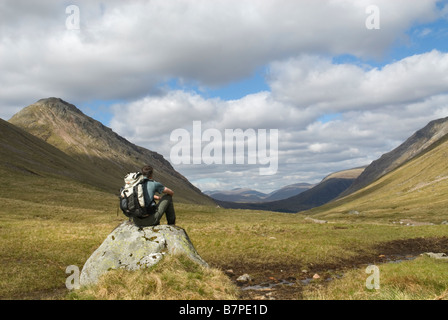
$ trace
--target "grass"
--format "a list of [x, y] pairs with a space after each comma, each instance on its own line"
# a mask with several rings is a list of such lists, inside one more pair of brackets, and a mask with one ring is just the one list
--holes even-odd
[[[290, 276], [300, 279], [303, 269], [321, 270], [358, 264], [367, 258], [373, 261], [395, 241], [439, 239], [447, 235], [448, 225], [407, 227], [367, 218], [351, 221], [334, 219], [328, 224], [315, 224], [305, 220], [306, 215], [242, 210], [230, 210], [214, 207], [176, 203], [177, 224], [185, 229], [201, 257], [209, 263], [211, 270], [196, 269], [180, 258], [165, 261], [160, 266], [133, 274], [121, 271], [113, 272], [105, 278], [98, 288], [90, 288], [86, 291], [70, 293], [65, 286], [67, 266], [74, 265], [81, 269], [87, 259], [113, 229], [126, 218], [120, 212], [117, 217], [117, 197], [77, 182], [48, 177], [28, 175], [25, 185], [1, 175], [0, 184], [9, 186], [0, 190], [0, 299], [168, 299], [176, 297], [188, 299], [232, 299], [239, 294], [223, 271], [233, 269], [236, 274], [250, 273], [253, 278], [261, 280], [270, 277]], [[386, 278], [388, 272], [381, 271], [381, 280], [385, 291], [388, 286], [396, 290], [382, 296], [397, 299], [411, 297], [411, 293], [403, 288], [403, 283], [420, 288], [412, 297], [433, 298], [444, 294], [448, 284], [440, 278], [425, 278], [424, 274], [418, 273], [406, 283], [396, 277]], [[361, 270], [356, 279], [357, 285], [351, 284], [349, 290], [344, 289], [350, 284], [335, 281], [332, 288], [311, 286], [301, 295], [294, 295], [294, 299], [309, 298], [332, 299], [347, 298], [382, 298], [365, 291], [362, 286], [367, 275]], [[428, 271], [437, 265], [424, 260]], [[396, 270], [397, 275], [413, 274], [403, 270]]]
[[[233, 266], [239, 261], [247, 263], [269, 265], [277, 265], [288, 264], [297, 268], [312, 265], [336, 264], [346, 260], [351, 260], [358, 256], [371, 254], [379, 244], [398, 239], [404, 239], [424, 237], [438, 237], [446, 235], [447, 226], [424, 226], [416, 228], [408, 228], [401, 226], [370, 223], [338, 223], [316, 224], [305, 221], [304, 216], [282, 213], [255, 212], [248, 210], [227, 210], [201, 206], [201, 210], [188, 206], [184, 206], [179, 214], [182, 225], [194, 240], [196, 247], [206, 260], [216, 264]], [[226, 248], [225, 253], [221, 248]]]
[[372, 278], [368, 278], [371, 273], [367, 273], [365, 268], [358, 269], [348, 272], [340, 279], [333, 280], [330, 284], [325, 286], [320, 282], [306, 288], [305, 292], [303, 295], [305, 299], [318, 300], [448, 300], [448, 262], [437, 260], [427, 257], [420, 257], [412, 261], [406, 261], [398, 263], [391, 263], [379, 265], [379, 288], [375, 288], [369, 289], [365, 283], [373, 284]]
[[70, 294], [69, 299], [148, 300], [233, 300], [238, 298], [238, 290], [234, 284], [220, 270], [213, 268], [205, 268], [193, 262], [189, 258], [182, 256], [167, 256], [160, 263], [150, 268], [131, 272], [123, 270], [114, 270], [103, 276], [97, 285], [83, 288]]
[[[213, 268], [204, 270], [181, 257], [170, 257], [154, 267], [136, 272], [112, 271], [106, 275], [98, 286], [70, 292], [65, 287], [67, 265], [81, 268], [87, 259], [113, 229], [125, 219], [118, 209], [117, 196], [98, 189], [107, 186], [109, 191], [116, 182], [111, 182], [112, 175], [95, 171], [96, 163], [75, 161], [62, 152], [0, 120], [0, 204], [0, 299], [232, 299], [243, 296], [225, 274], [225, 270], [232, 269], [235, 277], [247, 272], [256, 280], [296, 278], [303, 279], [305, 269], [311, 275], [318, 272], [323, 276], [306, 287], [296, 286], [288, 298], [299, 299], [446, 299], [448, 287], [446, 263], [425, 258], [396, 264], [380, 264], [379, 255], [417, 253], [435, 248], [448, 252], [448, 225], [440, 224], [448, 217], [448, 187], [447, 138], [435, 144], [427, 151], [361, 190], [345, 198], [300, 214], [231, 210], [214, 207], [178, 203], [179, 196], [192, 194], [181, 188], [175, 199], [178, 225], [185, 229], [199, 254]], [[380, 269], [381, 288], [377, 290], [366, 290], [366, 276], [364, 263], [376, 263]], [[392, 223], [407, 219], [436, 224], [412, 227]], [[329, 220], [328, 224], [315, 224], [303, 219], [309, 216]], [[343, 278], [327, 282], [323, 275], [344, 272]], [[360, 214], [349, 214], [355, 210]]]
[[[448, 143], [447, 138], [414, 159], [406, 163], [364, 188], [339, 200], [305, 212], [307, 214], [326, 219], [336, 219], [349, 222], [355, 221], [373, 221], [388, 223], [402, 219], [411, 219], [422, 222], [440, 223], [447, 220], [448, 214], [448, 170], [447, 153]], [[349, 215], [349, 211], [358, 211], [360, 215]]]

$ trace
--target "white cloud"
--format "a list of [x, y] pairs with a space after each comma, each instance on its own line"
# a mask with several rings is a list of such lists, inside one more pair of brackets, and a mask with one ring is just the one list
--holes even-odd
[[[114, 116], [109, 126], [130, 140], [169, 157], [171, 131], [178, 128], [190, 129], [194, 120], [201, 120], [204, 129], [279, 129], [279, 167], [276, 176], [259, 177], [258, 166], [181, 166], [177, 169], [200, 186], [232, 186], [237, 180], [241, 187], [253, 187], [263, 191], [302, 181], [317, 182], [330, 172], [366, 164], [397, 145], [429, 121], [446, 115], [448, 110], [448, 55], [437, 51], [409, 57], [377, 69], [361, 64], [334, 64], [330, 57], [341, 54], [352, 55], [360, 59], [381, 59], [394, 43], [404, 39], [409, 28], [419, 23], [429, 22], [437, 18], [436, 0], [422, 0], [410, 2], [406, 0], [376, 0], [375, 4], [380, 10], [381, 30], [369, 30], [365, 27], [366, 9], [371, 0], [327, 0], [315, 1], [277, 0], [253, 1], [206, 0], [100, 1], [81, 0], [76, 2], [80, 9], [80, 31], [66, 30], [66, 3], [49, 0], [36, 2], [4, 0], [0, 4], [0, 117], [8, 118], [20, 108], [46, 97], [55, 96], [80, 106], [83, 102], [118, 99], [123, 102], [112, 107]], [[248, 77], [256, 70], [268, 66], [268, 82], [271, 91], [256, 92], [236, 100], [209, 99], [194, 92], [162, 90], [160, 85], [171, 79], [205, 88], [215, 87]], [[324, 123], [318, 120], [328, 113], [339, 115]]]
[[424, 54], [411, 56], [386, 66], [381, 69], [374, 68], [369, 70], [355, 65], [345, 64], [333, 64], [330, 59], [313, 56], [302, 56], [271, 64], [270, 83], [275, 99], [293, 104], [300, 109], [315, 108], [322, 112], [333, 112], [378, 108], [382, 108], [389, 104], [407, 104], [422, 100], [439, 93], [448, 92], [448, 55], [435, 50]]
[[411, 6], [407, 0], [377, 0], [376, 5], [380, 8], [382, 28], [373, 33], [365, 28], [366, 8], [371, 1], [347, 0], [297, 1], [293, 0], [193, 1], [188, 0], [118, 1], [105, 2], [81, 0], [76, 3], [80, 10], [80, 31], [66, 30], [66, 3], [49, 0], [36, 2], [4, 0], [0, 8], [0, 83], [2, 87], [0, 102], [3, 118], [12, 115], [11, 104], [23, 104], [49, 96], [59, 96], [76, 103], [93, 100], [134, 99], [147, 95], [159, 84], [171, 78], [181, 79], [208, 87], [228, 83], [249, 76], [258, 68], [274, 61], [301, 54], [352, 54], [363, 58], [380, 57], [391, 44], [403, 35], [407, 28], [415, 21], [428, 21], [436, 18], [436, 0], [414, 1]]
[[[219, 181], [224, 186], [230, 185], [235, 174], [245, 173], [237, 179], [242, 187], [252, 187], [255, 180], [265, 192], [268, 185], [284, 186], [285, 180], [293, 176], [305, 176], [313, 182], [317, 182], [331, 172], [369, 164], [373, 160], [396, 147], [414, 132], [433, 119], [448, 116], [448, 82], [445, 78], [448, 72], [447, 55], [435, 51], [411, 57], [390, 64], [381, 69], [366, 69], [346, 64], [334, 65], [327, 59], [309, 56], [273, 63], [272, 92], [262, 92], [231, 101], [204, 98], [195, 93], [180, 91], [169, 92], [164, 95], [147, 97], [116, 109], [117, 115], [111, 126], [121, 134], [161, 152], [165, 157], [169, 158], [171, 145], [167, 145], [170, 131], [183, 127], [191, 132], [192, 121], [201, 120], [202, 129], [213, 128], [223, 131], [227, 129], [279, 129], [279, 167], [276, 176], [260, 177], [256, 165], [203, 166], [187, 165], [179, 167], [186, 176], [200, 185], [204, 178], [213, 179], [213, 186]], [[141, 114], [149, 115], [157, 109], [158, 121], [148, 123]], [[332, 120], [324, 122], [319, 121], [320, 117], [329, 112], [341, 115]], [[124, 118], [120, 115], [124, 112], [135, 115]]]

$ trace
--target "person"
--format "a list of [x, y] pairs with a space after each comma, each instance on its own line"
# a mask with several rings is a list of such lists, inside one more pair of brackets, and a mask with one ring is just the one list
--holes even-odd
[[[174, 192], [157, 181], [153, 180], [153, 167], [147, 165], [142, 168], [142, 173], [145, 180], [143, 187], [143, 194], [145, 198], [145, 203], [150, 204], [154, 198], [154, 200], [159, 200], [156, 206], [155, 212], [148, 215], [147, 217], [141, 218], [134, 217], [133, 219], [135, 226], [142, 227], [159, 225], [163, 214], [166, 214], [167, 223], [170, 225], [175, 225], [176, 218], [173, 201]], [[162, 198], [156, 194], [156, 193], [163, 194]]]

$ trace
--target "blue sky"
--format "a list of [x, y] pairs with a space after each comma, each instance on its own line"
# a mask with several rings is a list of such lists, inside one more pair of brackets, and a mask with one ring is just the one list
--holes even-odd
[[[401, 143], [414, 132], [436, 118], [448, 116], [448, 1], [426, 0], [380, 0], [373, 2], [366, 0], [311, 1], [305, 0], [230, 0], [200, 1], [184, 0], [127, 2], [115, 0], [105, 2], [82, 0], [68, 3], [46, 0], [37, 2], [4, 0], [0, 12], [0, 107], [0, 118], [7, 119], [22, 108], [42, 98], [56, 96], [74, 104], [88, 115], [100, 121], [130, 141], [160, 153], [170, 162], [170, 152], [175, 144], [170, 138], [175, 129], [191, 130], [194, 121], [201, 121], [203, 129], [215, 129], [222, 133], [227, 129], [274, 129], [279, 131], [278, 172], [269, 176], [259, 176], [259, 164], [206, 165], [207, 154], [200, 165], [183, 164], [174, 167], [202, 190], [231, 189], [237, 187], [248, 187], [267, 192], [298, 182], [316, 183], [332, 172], [368, 164]], [[374, 3], [379, 11], [380, 29], [368, 30], [365, 23], [369, 16], [365, 9]], [[77, 8], [77, 12], [65, 12], [70, 3]]]

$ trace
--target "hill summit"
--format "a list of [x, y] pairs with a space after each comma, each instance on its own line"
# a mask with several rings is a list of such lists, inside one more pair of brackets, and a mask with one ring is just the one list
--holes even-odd
[[72, 157], [77, 162], [89, 166], [92, 171], [102, 173], [103, 179], [97, 186], [110, 185], [108, 191], [116, 191], [123, 183], [123, 177], [128, 172], [138, 171], [143, 165], [148, 164], [154, 167], [154, 178], [174, 190], [178, 198], [191, 203], [205, 203], [210, 204], [214, 202], [194, 186], [182, 175], [173, 168], [169, 162], [158, 153], [133, 144], [96, 120], [86, 115], [75, 106], [59, 98], [52, 98], [42, 99], [26, 107], [13, 116], [8, 122], [41, 139]]
[[[366, 186], [322, 206], [308, 211], [305, 213], [322, 219], [337, 218], [361, 220], [367, 218], [382, 222], [413, 225], [445, 224], [448, 213], [448, 168], [446, 160], [448, 156], [448, 118], [433, 121], [407, 139], [402, 145], [373, 162], [359, 177], [358, 186], [362, 183], [368, 183]], [[369, 179], [375, 179], [369, 183]]]

